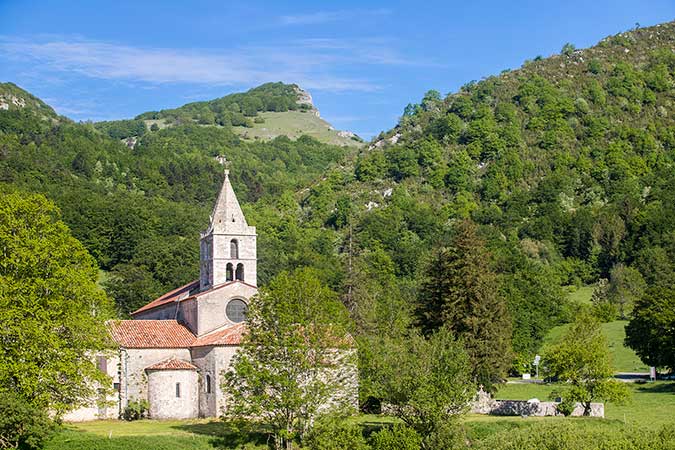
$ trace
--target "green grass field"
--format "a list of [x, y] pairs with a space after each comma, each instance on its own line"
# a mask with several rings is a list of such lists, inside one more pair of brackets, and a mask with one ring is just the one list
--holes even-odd
[[239, 127], [232, 127], [233, 131], [240, 135], [245, 139], [251, 140], [258, 139], [268, 140], [284, 134], [293, 140], [304, 134], [313, 137], [322, 142], [338, 145], [358, 146], [363, 144], [350, 138], [338, 136], [338, 131], [331, 129], [329, 123], [309, 112], [291, 111], [286, 112], [264, 112], [257, 114], [264, 119], [265, 123], [254, 123], [253, 128]]
[[[602, 324], [603, 331], [607, 339], [614, 368], [618, 372], [641, 372], [645, 373], [649, 371], [649, 367], [641, 361], [634, 351], [624, 345], [626, 321], [615, 321]], [[568, 299], [583, 304], [590, 304], [594, 285], [584, 286], [568, 294]], [[549, 344], [555, 341], [561, 337], [567, 329], [569, 325], [563, 325], [554, 328], [550, 331], [544, 340], [544, 344]]]
[[[650, 369], [639, 358], [632, 349], [624, 346], [625, 332], [625, 325], [629, 322], [625, 321], [615, 321], [602, 324], [602, 329], [607, 339], [613, 366], [617, 372], [640, 372], [647, 373]], [[564, 325], [553, 328], [544, 339], [544, 344], [551, 343], [560, 338], [567, 329], [569, 325]]]
[[[285, 112], [259, 112], [257, 117], [261, 117], [266, 121], [262, 123], [254, 123], [252, 128], [237, 126], [231, 130], [246, 140], [269, 140], [281, 135], [285, 135], [292, 139], [296, 139], [302, 135], [308, 135], [322, 142], [336, 145], [357, 146], [363, 145], [363, 143], [347, 137], [338, 136], [338, 130], [331, 129], [331, 124], [310, 112], [292, 111]], [[154, 123], [161, 129], [171, 126], [163, 119], [144, 120], [149, 129]], [[203, 125], [207, 126], [218, 126], [216, 125]]]

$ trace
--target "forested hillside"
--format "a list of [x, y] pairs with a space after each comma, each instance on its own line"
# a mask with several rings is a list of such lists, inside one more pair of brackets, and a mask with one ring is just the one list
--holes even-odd
[[[349, 153], [346, 148], [323, 144], [309, 137], [301, 137], [294, 141], [282, 136], [267, 142], [243, 142], [227, 128], [186, 124], [144, 133], [132, 149], [92, 124], [79, 124], [58, 116], [47, 106], [16, 86], [5, 84], [0, 93], [27, 100], [25, 106], [0, 110], [0, 189], [5, 192], [17, 190], [43, 193], [56, 202], [76, 238], [83, 243], [104, 271], [104, 285], [116, 300], [123, 315], [168, 290], [196, 278], [198, 271], [198, 235], [208, 222], [208, 216], [222, 180], [222, 169], [214, 157], [222, 155], [232, 162], [232, 176], [240, 201], [246, 205], [299, 190]], [[266, 266], [262, 263], [261, 279], [266, 281]]]
[[[430, 90], [419, 104], [408, 106], [398, 125], [361, 152], [354, 168], [333, 169], [322, 182], [314, 184], [301, 201], [302, 211], [294, 214], [304, 227], [334, 236], [327, 240], [340, 243], [332, 254], [342, 261], [341, 269], [325, 272], [343, 292], [362, 328], [387, 334], [414, 309], [413, 318], [426, 326], [425, 317], [442, 316], [442, 308], [432, 304], [434, 294], [424, 287], [444, 262], [437, 250], [451, 243], [459, 222], [468, 220], [478, 225], [477, 245], [490, 253], [490, 269], [498, 276], [500, 294], [507, 303], [513, 326], [513, 350], [529, 359], [550, 327], [569, 320], [578, 307], [565, 300], [564, 286], [594, 283], [601, 278], [611, 278], [616, 292], [622, 280], [641, 278], [648, 286], [671, 278], [675, 259], [675, 171], [675, 119], [672, 112], [675, 99], [675, 24], [671, 23], [615, 35], [584, 51], [567, 44], [560, 55], [525, 62], [522, 68], [466, 85], [458, 93], [444, 97]], [[612, 316], [615, 305], [607, 305]]]
[[[379, 137], [354, 159], [345, 148], [326, 145], [305, 137], [294, 141], [281, 137], [269, 142], [243, 142], [227, 127], [205, 127], [193, 121], [217, 122], [220, 113], [254, 116], [273, 107], [265, 102], [249, 107], [231, 100], [191, 104], [181, 109], [143, 115], [136, 119], [170, 119], [172, 127], [145, 131], [132, 150], [102, 125], [75, 124], [62, 119], [53, 124], [23, 108], [0, 111], [0, 176], [3, 191], [18, 189], [42, 192], [57, 202], [74, 233], [112, 276], [105, 286], [125, 312], [157, 294], [196, 277], [198, 252], [197, 231], [204, 227], [222, 175], [214, 157], [222, 153], [231, 161], [234, 184], [250, 223], [258, 227], [260, 282], [264, 284], [281, 270], [313, 265], [349, 306], [361, 335], [386, 337], [412, 326], [433, 330], [429, 317], [445, 317], [444, 293], [434, 289], [433, 279], [454, 279], [486, 302], [485, 327], [499, 310], [509, 323], [498, 326], [509, 342], [502, 358], [517, 355], [529, 360], [549, 328], [570, 320], [577, 307], [566, 300], [565, 286], [593, 283], [622, 268], [634, 269], [647, 284], [671, 277], [675, 261], [675, 117], [675, 23], [615, 35], [584, 51], [567, 45], [559, 56], [529, 60], [521, 68], [469, 84], [447, 98], [430, 90], [419, 104], [409, 104], [397, 126]], [[457, 260], [460, 249], [472, 255], [470, 263]]]

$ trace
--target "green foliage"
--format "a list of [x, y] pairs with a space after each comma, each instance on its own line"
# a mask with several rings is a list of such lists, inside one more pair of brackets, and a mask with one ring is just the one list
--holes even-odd
[[500, 294], [498, 280], [490, 265], [490, 256], [485, 247], [485, 242], [478, 236], [475, 224], [468, 221], [459, 222], [449, 245], [438, 249], [433, 255], [426, 272], [426, 277], [422, 284], [417, 311], [419, 324], [427, 334], [445, 327], [462, 339], [471, 361], [474, 381], [489, 389], [504, 376], [511, 361], [511, 324], [505, 300]]
[[314, 425], [303, 442], [303, 446], [310, 450], [368, 450], [371, 448], [364, 437], [360, 426], [354, 423], [334, 419], [332, 420], [324, 420]]
[[414, 429], [402, 424], [395, 424], [391, 427], [385, 427], [370, 436], [370, 447], [374, 450], [419, 450], [422, 446], [422, 438]]
[[655, 286], [649, 288], [646, 292], [635, 304], [630, 322], [626, 327], [626, 344], [635, 351], [644, 362], [651, 366], [668, 368], [672, 371], [675, 367], [675, 356], [672, 350], [675, 346], [675, 290], [667, 287]]
[[109, 378], [97, 369], [90, 355], [107, 349], [109, 344], [104, 322], [109, 316], [109, 303], [105, 294], [96, 284], [98, 270], [95, 262], [80, 242], [75, 239], [60, 218], [59, 209], [42, 195], [11, 193], [0, 195], [0, 246], [3, 250], [0, 264], [0, 393], [15, 392], [36, 407], [53, 411], [57, 416], [84, 403], [96, 395], [96, 382], [104, 386], [109, 384]]
[[645, 282], [639, 271], [631, 267], [619, 263], [613, 267], [610, 273], [610, 279], [608, 291], [609, 300], [617, 307], [620, 319], [625, 320], [632, 309], [634, 302], [642, 296], [646, 288]]
[[584, 415], [589, 415], [592, 401], [624, 402], [630, 394], [625, 384], [613, 378], [614, 370], [611, 364], [607, 341], [602, 332], [599, 322], [591, 316], [582, 312], [559, 342], [546, 349], [543, 358], [551, 376], [555, 377], [560, 380], [566, 380], [568, 385], [562, 391], [560, 396], [571, 401], [580, 402], [584, 405]]
[[440, 435], [448, 424], [464, 412], [470, 400], [475, 393], [475, 385], [471, 379], [471, 370], [466, 352], [448, 329], [444, 327], [433, 334], [427, 339], [414, 333], [397, 340], [391, 339], [383, 340], [377, 350], [381, 355], [379, 370], [382, 398], [383, 402], [389, 405], [392, 414], [399, 418], [407, 425], [426, 438]]
[[561, 50], [561, 54], [568, 56], [570, 56], [576, 49], [576, 48], [573, 44], [569, 43], [565, 43]]
[[0, 397], [0, 448], [14, 448], [22, 450], [35, 450], [42, 449], [45, 442], [55, 432], [55, 426], [45, 410], [34, 406], [23, 399], [15, 392], [4, 392]]
[[127, 421], [132, 421], [147, 418], [148, 415], [149, 405], [148, 401], [145, 399], [129, 401], [122, 414], [122, 418]]
[[[144, 121], [140, 120], [119, 120], [115, 121], [99, 122], [94, 124], [95, 128], [112, 138], [118, 140], [130, 137], [139, 137], [146, 133], [147, 129]], [[158, 126], [156, 130], [151, 131], [158, 131]]]
[[508, 430], [497, 433], [476, 443], [472, 448], [490, 450], [560, 450], [564, 449], [585, 450], [626, 449], [660, 449], [667, 450], [675, 448], [673, 437], [673, 426], [666, 426], [655, 432], [651, 430], [632, 427], [617, 428], [606, 426], [592, 426], [588, 424], [583, 426], [575, 422], [540, 423], [534, 426]]
[[[317, 278], [315, 271], [304, 269], [291, 274], [284, 272], [279, 275], [251, 301], [247, 318], [248, 329], [240, 350], [233, 358], [231, 369], [224, 376], [224, 387], [233, 394], [227, 398], [226, 416], [231, 419], [248, 419], [252, 417], [271, 429], [277, 447], [290, 447], [295, 439], [302, 438], [316, 418], [333, 410], [347, 410], [352, 401], [351, 384], [356, 375], [351, 369], [355, 367], [353, 344], [348, 334], [349, 320], [346, 310], [335, 294]], [[320, 410], [331, 399], [332, 408]]]
[[573, 412], [576, 406], [576, 402], [571, 398], [567, 397], [563, 398], [562, 402], [558, 403], [555, 410], [564, 416], [570, 416]]

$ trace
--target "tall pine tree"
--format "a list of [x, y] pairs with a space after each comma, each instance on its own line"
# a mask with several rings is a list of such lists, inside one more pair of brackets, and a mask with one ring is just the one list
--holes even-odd
[[467, 220], [457, 224], [454, 234], [449, 244], [436, 249], [427, 268], [420, 293], [417, 311], [418, 322], [424, 333], [428, 335], [443, 327], [447, 327], [462, 339], [472, 363], [474, 380], [489, 389], [504, 376], [511, 361], [511, 335], [512, 329], [505, 299], [500, 296], [498, 279], [490, 265], [490, 255], [485, 246], [485, 242], [478, 236], [476, 224]]

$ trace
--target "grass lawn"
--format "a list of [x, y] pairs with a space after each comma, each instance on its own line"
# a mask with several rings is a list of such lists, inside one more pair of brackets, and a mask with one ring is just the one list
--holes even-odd
[[191, 450], [214, 449], [238, 449], [245, 445], [247, 449], [266, 449], [265, 441], [266, 437], [260, 434], [251, 434], [244, 443], [237, 434], [230, 432], [221, 421], [214, 419], [202, 419], [204, 420], [163, 421], [145, 420], [130, 422], [107, 420], [70, 424], [51, 441], [46, 445], [45, 450], [110, 450], [114, 449], [127, 450], [172, 450], [187, 449]]
[[[617, 372], [640, 372], [647, 373], [649, 369], [630, 348], [624, 346], [625, 332], [625, 327], [628, 321], [614, 321], [602, 324], [603, 332], [607, 338], [613, 365]], [[580, 288], [568, 294], [568, 299], [583, 304], [590, 304], [594, 285], [588, 285]], [[544, 340], [544, 344], [552, 343], [561, 337], [570, 325], [563, 325], [551, 329]]]
[[[641, 372], [645, 373], [649, 372], [649, 368], [642, 362], [632, 349], [624, 346], [625, 332], [625, 327], [628, 321], [615, 321], [602, 324], [602, 329], [608, 341], [609, 348], [613, 366], [617, 372]], [[551, 343], [560, 338], [567, 329], [569, 325], [568, 324], [552, 328], [544, 340], [544, 344]]]
[[592, 294], [595, 287], [594, 285], [587, 285], [579, 288], [573, 291], [568, 294], [568, 299], [572, 301], [577, 303], [591, 305], [591, 300]]

